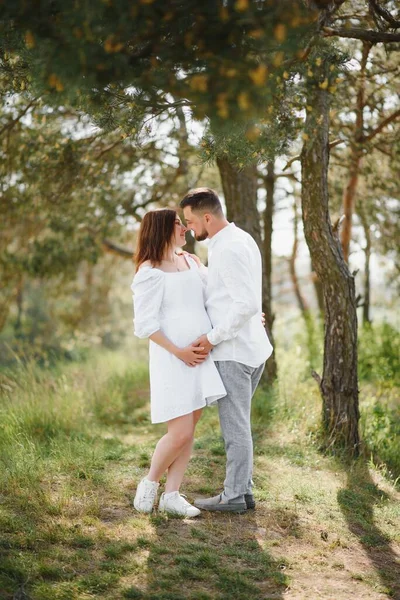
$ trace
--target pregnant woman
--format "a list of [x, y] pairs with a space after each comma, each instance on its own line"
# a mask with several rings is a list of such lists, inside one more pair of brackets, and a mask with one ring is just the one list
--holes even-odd
[[190, 346], [195, 339], [211, 330], [211, 324], [204, 305], [203, 284], [196, 261], [190, 255], [180, 253], [176, 250], [185, 245], [185, 228], [175, 210], [168, 208], [147, 212], [141, 224], [135, 261], [137, 270], [131, 287], [133, 292], [135, 335], [140, 338], [149, 338], [151, 409], [151, 423], [167, 422], [167, 433], [158, 441], [152, 459], [149, 473], [139, 483], [134, 500], [134, 508], [141, 512], [149, 513], [153, 510], [161, 477], [167, 471], [165, 490], [160, 499], [159, 510], [189, 517], [197, 516], [201, 511], [188, 503], [179, 490], [191, 454], [195, 427], [204, 406], [215, 402], [226, 395], [226, 390], [210, 355], [201, 354], [202, 348]]

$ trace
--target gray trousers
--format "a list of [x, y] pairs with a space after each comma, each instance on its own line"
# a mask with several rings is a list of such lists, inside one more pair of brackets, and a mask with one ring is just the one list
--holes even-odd
[[230, 500], [239, 498], [243, 500], [243, 495], [252, 492], [253, 446], [250, 417], [251, 409], [251, 401], [265, 367], [265, 363], [256, 368], [233, 361], [216, 361], [215, 363], [227, 392], [227, 396], [218, 400], [219, 415], [221, 431], [224, 441], [227, 460], [226, 467], [226, 476], [224, 484], [224, 496]]

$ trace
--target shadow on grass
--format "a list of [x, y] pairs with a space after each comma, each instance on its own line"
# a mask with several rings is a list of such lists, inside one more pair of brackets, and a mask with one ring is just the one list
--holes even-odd
[[[283, 594], [288, 584], [285, 561], [274, 558], [264, 550], [259, 540], [265, 531], [260, 532], [255, 511], [248, 511], [241, 515], [212, 513], [204, 511], [198, 518], [185, 520], [157, 515], [151, 517], [155, 535], [148, 547], [146, 588], [139, 584], [125, 590], [124, 597], [148, 600], [216, 600], [276, 600], [283, 599]], [[216, 410], [208, 409], [203, 416], [196, 436], [195, 449], [185, 480], [185, 488], [190, 500], [197, 495], [213, 495], [222, 489], [225, 473], [225, 450], [218, 423]], [[254, 399], [253, 408], [254, 438], [257, 445], [257, 439], [271, 424], [275, 397], [260, 389]], [[288, 515], [280, 515], [280, 520], [286, 523]]]
[[[150, 517], [136, 515], [131, 505], [131, 494], [129, 489], [129, 503], [122, 500], [110, 513], [108, 507], [103, 507], [101, 521], [113, 524], [112, 531], [127, 532], [118, 539], [114, 539], [95, 527], [81, 527], [79, 519], [63, 523], [52, 522], [47, 513], [42, 518], [28, 519], [26, 515], [16, 518], [4, 519], [2, 523], [4, 533], [0, 546], [0, 599], [7, 600], [77, 600], [86, 597], [99, 597], [113, 600], [127, 598], [150, 600], [220, 600], [231, 599], [274, 600], [283, 599], [283, 593], [287, 586], [286, 561], [274, 558], [263, 549], [258, 539], [260, 535], [255, 513], [251, 511], [242, 515], [224, 515], [204, 513], [195, 520], [172, 519], [156, 513]], [[131, 538], [133, 518], [137, 523], [136, 535]], [[282, 523], [288, 516], [281, 515], [278, 520]]]
[[[104, 599], [142, 598], [148, 600], [271, 599], [281, 599], [287, 584], [284, 561], [274, 559], [262, 547], [254, 512], [241, 515], [224, 515], [204, 514], [197, 520], [169, 519], [156, 514], [150, 518], [136, 515], [131, 505], [132, 491], [129, 483], [127, 503], [124, 490], [125, 476], [107, 479], [106, 464], [118, 473], [124, 461], [147, 469], [157, 430], [153, 430], [151, 435], [137, 427], [148, 423], [144, 405], [146, 395], [141, 381], [130, 377], [127, 382], [113, 378], [104, 388], [99, 388], [94, 402], [94, 417], [98, 423], [107, 425], [103, 432], [108, 436], [117, 429], [121, 433], [134, 427], [139, 440], [130, 448], [116, 438], [97, 436], [81, 437], [78, 450], [59, 442], [59, 453], [55, 457], [52, 445], [44, 452], [45, 443], [51, 432], [44, 430], [45, 439], [40, 441], [39, 461], [52, 456], [46, 477], [38, 473], [30, 484], [19, 474], [18, 481], [0, 496], [0, 599], [5, 600], [76, 600], [85, 597], [100, 597]], [[225, 453], [214, 413], [209, 413], [204, 423], [186, 483], [191, 499], [196, 493], [209, 494], [224, 479]], [[255, 405], [257, 422], [269, 421], [270, 406], [265, 397], [259, 396], [260, 405]], [[44, 480], [54, 486], [43, 488]], [[94, 452], [97, 443], [100, 450]]]
[[[109, 598], [115, 598], [113, 590], [118, 586], [119, 579], [130, 571], [122, 561], [115, 560], [114, 549], [116, 545], [113, 541], [104, 539], [100, 541], [96, 534], [89, 535], [73, 525], [46, 528], [43, 522], [42, 527], [37, 524], [34, 534], [25, 541], [22, 536], [10, 536], [11, 530], [6, 531], [2, 540], [0, 554], [1, 565], [0, 570], [0, 600], [74, 600], [87, 595], [109, 594]], [[136, 544], [120, 543], [120, 555], [136, 550]]]
[[337, 497], [340, 508], [347, 522], [349, 530], [358, 538], [364, 549], [381, 582], [384, 591], [391, 599], [400, 600], [400, 564], [397, 556], [393, 550], [387, 537], [377, 526], [374, 521], [374, 506], [387, 500], [388, 495], [373, 482], [365, 459], [360, 458], [354, 464], [340, 463], [341, 468], [345, 469], [347, 476], [347, 487], [339, 491]]
[[257, 539], [257, 525], [254, 512], [249, 512], [242, 515], [228, 515], [202, 512], [201, 516], [191, 520], [184, 520], [158, 515], [151, 517], [157, 539], [148, 545], [147, 574], [147, 586], [145, 590], [141, 587], [133, 586], [125, 590], [123, 598], [133, 598], [147, 600], [226, 600], [234, 598], [238, 600], [277, 600], [283, 598], [283, 593], [287, 586], [287, 580], [284, 570], [286, 566], [285, 561], [277, 561], [262, 549]]
[[[122, 464], [133, 451], [115, 438], [105, 439], [94, 437], [86, 440], [86, 459], [81, 461], [81, 454], [73, 452], [64, 465], [57, 461], [59, 473], [54, 472], [54, 465], [49, 463], [49, 472], [46, 478], [40, 470], [37, 478], [27, 479], [24, 473], [16, 473], [2, 489], [0, 495], [0, 600], [77, 600], [88, 597], [121, 598], [120, 591], [125, 577], [130, 577], [138, 568], [135, 557], [142, 552], [143, 540], [135, 535], [132, 540], [129, 520], [132, 516], [132, 508], [123, 500], [123, 488], [116, 490], [114, 481], [106, 476], [106, 468], [113, 470], [114, 465]], [[114, 526], [126, 531], [117, 540]], [[107, 527], [111, 520], [110, 515], [115, 516], [113, 527]], [[67, 455], [67, 447], [63, 447]]]
[[[117, 540], [110, 538], [97, 527], [100, 522], [100, 502], [106, 486], [99, 483], [75, 488], [74, 502], [77, 510], [76, 514], [67, 515], [64, 507], [51, 503], [46, 495], [30, 489], [20, 490], [18, 497], [5, 495], [1, 498], [0, 515], [0, 600], [72, 600], [100, 595], [104, 598], [116, 598], [115, 589], [119, 587], [121, 578], [130, 574], [134, 568], [132, 558], [140, 549], [140, 540]], [[84, 516], [79, 514], [78, 498], [90, 495], [92, 503], [86, 507]], [[121, 510], [119, 521], [122, 527], [131, 514], [131, 510]], [[76, 480], [86, 484], [85, 480]]]

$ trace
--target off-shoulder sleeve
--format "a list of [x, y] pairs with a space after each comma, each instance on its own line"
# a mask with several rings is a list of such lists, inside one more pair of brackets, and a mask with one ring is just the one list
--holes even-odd
[[187, 259], [190, 263], [192, 265], [197, 269], [202, 282], [204, 289], [207, 285], [208, 277], [208, 268], [203, 264], [200, 265], [202, 266], [198, 266], [197, 262], [189, 255], [187, 255]]
[[161, 305], [164, 291], [164, 274], [161, 270], [148, 267], [142, 267], [136, 274], [133, 280], [131, 287], [133, 294], [134, 322], [134, 334], [141, 339], [147, 338], [160, 329], [160, 322], [159, 318]]

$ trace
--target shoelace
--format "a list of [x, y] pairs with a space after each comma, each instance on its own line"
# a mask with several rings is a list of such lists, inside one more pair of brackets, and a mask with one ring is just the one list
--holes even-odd
[[157, 492], [157, 489], [153, 488], [149, 488], [145, 490], [143, 496], [143, 500], [154, 500], [155, 497]]
[[183, 494], [180, 494], [180, 498], [181, 497], [183, 501], [182, 502], [185, 506], [189, 506], [191, 507], [190, 503], [186, 500], [187, 496]]
[[190, 506], [190, 504], [185, 500], [187, 497], [186, 495], [179, 493], [178, 494], [176, 497], [177, 499], [182, 501], [182, 503], [183, 503]]

